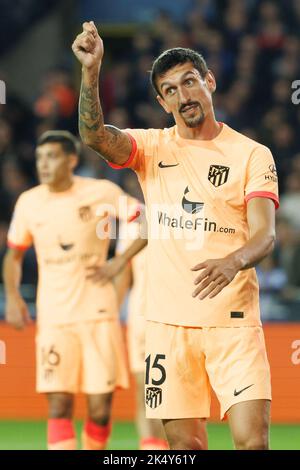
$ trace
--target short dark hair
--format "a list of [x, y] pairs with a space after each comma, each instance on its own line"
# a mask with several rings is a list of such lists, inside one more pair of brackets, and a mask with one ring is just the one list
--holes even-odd
[[57, 130], [45, 131], [39, 138], [37, 142], [37, 147], [49, 143], [59, 143], [66, 154], [73, 154], [80, 155], [80, 144], [77, 138], [72, 134], [68, 131]]
[[187, 48], [178, 48], [180, 47], [166, 50], [154, 61], [150, 75], [150, 80], [155, 92], [162, 96], [160, 91], [157, 86], [156, 82], [157, 78], [162, 76], [170, 69], [174, 67], [179, 64], [184, 64], [190, 61], [199, 72], [202, 78], [206, 76], [208, 69], [206, 62], [202, 55], [195, 51], [191, 49]]

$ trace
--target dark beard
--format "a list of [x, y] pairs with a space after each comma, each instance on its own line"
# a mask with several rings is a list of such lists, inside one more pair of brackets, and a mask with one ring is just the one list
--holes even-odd
[[196, 117], [192, 118], [184, 118], [184, 116], [182, 116], [185, 123], [187, 127], [191, 128], [195, 128], [202, 124], [205, 118], [204, 112], [202, 107], [200, 103], [198, 103], [198, 104], [200, 111], [200, 115]]
[[205, 118], [204, 114], [201, 110], [201, 112], [200, 116], [193, 118], [188, 119], [184, 119], [184, 121], [187, 127], [191, 128], [195, 128], [202, 124]]

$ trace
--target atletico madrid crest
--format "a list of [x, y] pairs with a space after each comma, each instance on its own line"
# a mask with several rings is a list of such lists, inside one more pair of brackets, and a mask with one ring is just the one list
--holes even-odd
[[146, 388], [146, 399], [145, 397], [146, 405], [153, 409], [158, 407], [162, 402], [162, 389], [158, 387], [150, 387]]
[[211, 165], [209, 170], [208, 179], [215, 187], [218, 187], [226, 183], [228, 179], [229, 171], [229, 167], [224, 166], [220, 165]]
[[91, 207], [87, 206], [83, 206], [79, 208], [79, 216], [82, 221], [87, 222], [91, 220], [92, 216], [92, 212]]

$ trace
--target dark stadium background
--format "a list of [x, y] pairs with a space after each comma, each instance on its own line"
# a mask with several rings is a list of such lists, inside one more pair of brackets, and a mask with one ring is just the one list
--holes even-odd
[[[165, 127], [173, 124], [158, 106], [149, 84], [148, 74], [153, 58], [163, 49], [179, 46], [194, 48], [203, 54], [217, 79], [218, 88], [214, 99], [217, 118], [271, 148], [276, 162], [280, 186], [281, 207], [277, 214], [277, 241], [274, 253], [257, 268], [261, 290], [262, 319], [266, 326], [266, 337], [273, 375], [274, 398], [273, 407], [272, 447], [279, 449], [300, 449], [300, 141], [300, 98], [295, 81], [300, 79], [300, 0], [150, 0], [60, 0], [14, 0], [0, 0], [0, 79], [6, 84], [6, 103], [0, 106], [0, 265], [6, 248], [6, 235], [14, 203], [21, 192], [36, 184], [34, 149], [36, 140], [43, 131], [50, 129], [67, 129], [77, 134], [77, 108], [80, 74], [80, 68], [71, 51], [71, 45], [84, 20], [94, 20], [104, 40], [105, 58], [101, 76], [101, 97], [107, 123], [121, 127]], [[6, 364], [0, 364], [0, 449], [45, 448], [45, 428], [46, 409], [43, 397], [37, 397], [34, 392], [33, 327], [24, 333], [15, 333], [0, 322], [0, 344], [6, 346]], [[111, 444], [111, 448], [134, 449], [138, 441], [132, 421], [134, 397], [132, 389], [124, 395], [117, 396], [115, 406], [116, 423]], [[78, 174], [113, 180], [135, 196], [140, 194], [135, 175], [128, 170], [118, 172], [110, 169], [90, 150], [83, 146]], [[30, 250], [26, 257], [23, 280], [23, 293], [34, 315], [35, 286], [37, 277], [34, 252]], [[209, 430], [211, 448], [233, 448], [225, 424], [211, 424]], [[0, 319], [3, 319], [4, 298], [0, 274]], [[83, 399], [79, 398], [77, 417], [82, 417]]]

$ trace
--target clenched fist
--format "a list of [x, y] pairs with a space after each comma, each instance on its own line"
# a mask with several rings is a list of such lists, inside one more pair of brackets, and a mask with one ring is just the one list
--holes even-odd
[[83, 66], [89, 69], [92, 68], [96, 68], [100, 66], [104, 53], [104, 49], [102, 40], [99, 35], [96, 27], [93, 21], [83, 23], [83, 32], [77, 36], [75, 40], [72, 45], [72, 49], [74, 53]]

